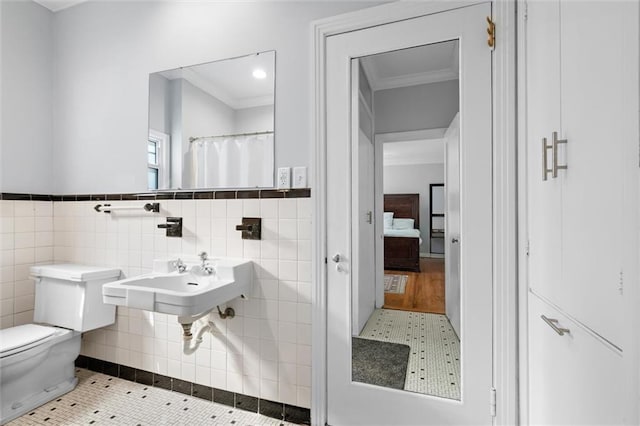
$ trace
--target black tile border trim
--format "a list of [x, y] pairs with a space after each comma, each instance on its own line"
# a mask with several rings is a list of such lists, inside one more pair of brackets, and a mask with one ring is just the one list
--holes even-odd
[[80, 194], [58, 195], [33, 194], [25, 193], [0, 193], [0, 200], [31, 201], [52, 201], [56, 202], [65, 201], [110, 201], [133, 200], [183, 200], [206, 199], [260, 199], [283, 198], [307, 198], [311, 197], [311, 188], [301, 188], [282, 191], [273, 189], [225, 191], [213, 191], [209, 190], [197, 191], [180, 191], [176, 192], [170, 191], [166, 192], [142, 193], [102, 194]]
[[294, 406], [287, 404], [263, 399], [243, 394], [210, 387], [130, 367], [82, 355], [79, 355], [75, 362], [75, 366], [126, 380], [192, 396], [197, 398], [222, 404], [235, 408], [258, 413], [276, 419], [310, 426], [310, 409]]

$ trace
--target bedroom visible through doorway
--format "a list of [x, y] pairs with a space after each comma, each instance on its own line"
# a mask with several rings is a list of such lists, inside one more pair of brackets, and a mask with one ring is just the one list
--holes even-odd
[[384, 270], [385, 284], [391, 278], [395, 281], [405, 281], [403, 292], [388, 291], [385, 285], [384, 303], [383, 308], [417, 312], [440, 314], [445, 314], [445, 263], [444, 258], [421, 257], [419, 260], [420, 272], [405, 271], [397, 270]]

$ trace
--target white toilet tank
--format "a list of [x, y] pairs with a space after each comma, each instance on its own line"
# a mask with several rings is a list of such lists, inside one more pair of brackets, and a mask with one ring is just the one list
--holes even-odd
[[34, 323], [44, 323], [83, 332], [110, 325], [115, 322], [115, 305], [104, 304], [102, 300], [102, 284], [119, 279], [121, 271], [119, 269], [73, 264], [56, 264], [52, 265], [39, 265], [31, 267], [31, 275], [35, 280], [35, 296]]

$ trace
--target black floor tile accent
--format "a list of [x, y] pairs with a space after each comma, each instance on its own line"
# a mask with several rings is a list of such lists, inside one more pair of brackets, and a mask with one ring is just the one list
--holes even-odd
[[88, 367], [88, 359], [87, 357], [83, 355], [79, 355], [75, 361], [75, 366], [80, 368], [84, 368], [87, 369]]
[[235, 402], [234, 393], [222, 389], [214, 388], [213, 391], [213, 401], [219, 403], [233, 407], [235, 406]]
[[192, 383], [190, 382], [174, 378], [173, 383], [172, 390], [176, 392], [182, 393], [187, 395], [191, 395], [192, 393]]
[[157, 374], [154, 374], [153, 386], [168, 390], [172, 390], [172, 380], [170, 377]]
[[121, 365], [120, 368], [119, 377], [123, 379], [131, 381], [135, 381], [135, 369], [131, 367]]
[[210, 387], [194, 383], [192, 385], [192, 396], [199, 398], [204, 399], [208, 401], [212, 401], [213, 399], [213, 389]]
[[259, 398], [241, 394], [236, 393], [235, 397], [235, 407], [246, 411], [250, 411], [256, 413], [258, 412], [259, 404]]
[[256, 412], [263, 415], [277, 419], [304, 425], [310, 424], [310, 410], [308, 409], [262, 399], [255, 397], [206, 386], [130, 367], [81, 355], [75, 361], [76, 367], [100, 372], [126, 380], [177, 392], [187, 395], [222, 404], [235, 408], [251, 412]]
[[105, 361], [104, 364], [104, 368], [103, 373], [111, 376], [118, 377], [119, 377], [119, 364], [114, 363]]
[[298, 407], [285, 404], [284, 409], [284, 419], [285, 421], [302, 425], [310, 425], [310, 410], [305, 408]]
[[269, 417], [280, 419], [284, 419], [284, 405], [285, 404], [261, 399], [259, 405], [259, 413]]
[[138, 383], [144, 384], [149, 386], [153, 385], [153, 373], [142, 370], [136, 369], [135, 376], [135, 381]]
[[87, 367], [89, 370], [98, 372], [102, 373], [104, 370], [104, 361], [93, 358], [89, 358]]

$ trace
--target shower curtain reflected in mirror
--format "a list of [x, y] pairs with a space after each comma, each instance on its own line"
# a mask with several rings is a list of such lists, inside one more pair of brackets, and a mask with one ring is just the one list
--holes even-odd
[[183, 179], [187, 188], [240, 188], [271, 187], [273, 183], [273, 165], [274, 139], [273, 133], [253, 135], [243, 135], [224, 137], [211, 137], [199, 138], [191, 143], [189, 151], [185, 155], [185, 169]]

